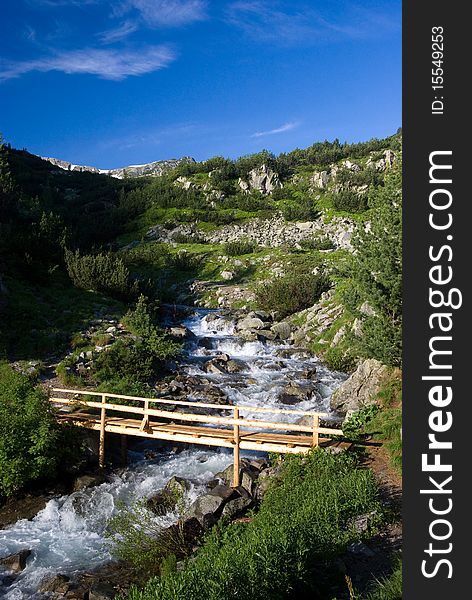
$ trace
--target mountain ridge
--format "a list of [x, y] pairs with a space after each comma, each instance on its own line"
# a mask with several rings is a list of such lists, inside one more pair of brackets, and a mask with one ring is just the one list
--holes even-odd
[[185, 156], [177, 159], [171, 159], [155, 161], [138, 165], [129, 165], [124, 167], [120, 167], [112, 169], [99, 169], [93, 166], [79, 165], [60, 159], [53, 157], [46, 157], [40, 156], [41, 159], [47, 161], [55, 166], [67, 171], [84, 172], [88, 172], [100, 174], [105, 174], [118, 179], [129, 177], [159, 176], [169, 171], [174, 169], [182, 164], [191, 164], [196, 162], [194, 158], [189, 156]]

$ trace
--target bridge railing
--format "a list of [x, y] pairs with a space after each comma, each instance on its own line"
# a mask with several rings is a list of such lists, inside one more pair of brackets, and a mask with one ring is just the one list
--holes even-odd
[[[218, 404], [160, 398], [149, 398], [110, 393], [59, 388], [53, 388], [49, 391], [74, 397], [49, 396], [50, 403], [100, 409], [100, 426], [99, 461], [101, 469], [105, 463], [105, 435], [108, 410], [126, 415], [142, 416], [139, 432], [152, 434], [150, 416], [177, 421], [225, 426], [232, 435], [231, 443], [234, 448], [234, 485], [239, 485], [239, 460], [242, 428], [305, 433], [311, 434], [311, 446], [319, 446], [320, 434], [342, 436], [342, 430], [320, 426], [320, 418], [327, 416], [327, 413], [289, 409], [282, 409], [241, 405]], [[246, 413], [277, 414], [312, 418], [310, 425], [241, 417], [241, 412]], [[178, 407], [199, 409], [203, 408], [218, 411], [227, 411], [232, 414], [226, 416], [201, 414], [174, 410]], [[143, 406], [134, 406], [123, 404], [117, 404], [112, 400], [120, 400], [140, 402]], [[85, 399], [88, 397], [97, 397], [97, 401]], [[153, 408], [152, 405], [162, 405], [164, 408]], [[166, 406], [172, 406], [173, 410], [165, 410]]]

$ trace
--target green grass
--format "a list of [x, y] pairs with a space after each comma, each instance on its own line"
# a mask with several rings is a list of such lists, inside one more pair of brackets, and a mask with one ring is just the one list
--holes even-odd
[[394, 570], [390, 576], [381, 579], [373, 585], [364, 600], [402, 600], [402, 563], [398, 558]]
[[111, 317], [120, 317], [125, 310], [123, 304], [98, 293], [75, 288], [65, 274], [56, 271], [45, 281], [33, 283], [10, 277], [5, 277], [5, 284], [9, 292], [2, 318], [5, 324], [2, 329], [2, 341], [11, 360], [30, 360], [62, 353], [68, 348], [72, 341], [76, 344], [79, 339], [78, 335], [99, 312], [103, 311]]
[[[371, 472], [357, 469], [351, 455], [332, 456], [318, 449], [306, 457], [296, 456], [286, 459], [281, 475], [267, 493], [259, 510], [249, 523], [235, 523], [214, 528], [194, 557], [186, 563], [184, 569], [151, 579], [142, 591], [134, 587], [127, 596], [128, 600], [224, 600], [277, 600], [298, 595], [316, 600], [327, 599], [330, 587], [339, 576], [337, 571], [330, 568], [331, 560], [344, 552], [349, 543], [373, 535], [383, 518], [376, 482]], [[354, 517], [372, 511], [377, 518], [369, 532], [360, 535], [349, 524]]]

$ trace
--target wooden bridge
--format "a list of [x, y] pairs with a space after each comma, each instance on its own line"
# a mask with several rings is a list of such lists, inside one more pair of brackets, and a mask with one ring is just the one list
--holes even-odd
[[[99, 463], [102, 469], [105, 464], [105, 432], [117, 433], [126, 436], [136, 436], [154, 439], [230, 448], [234, 450], [234, 471], [233, 484], [236, 488], [239, 484], [240, 449], [282, 453], [305, 453], [315, 446], [348, 446], [347, 442], [335, 441], [326, 436], [341, 436], [343, 431], [320, 426], [320, 417], [327, 416], [325, 413], [246, 406], [239, 406], [157, 398], [148, 398], [82, 390], [54, 388], [51, 391], [61, 396], [50, 396], [49, 400], [54, 405], [68, 405], [73, 410], [56, 412], [58, 420], [100, 432]], [[252, 413], [289, 415], [309, 418], [310, 424], [306, 425], [242, 417], [240, 413]], [[229, 412], [228, 416], [205, 414], [201, 411]], [[139, 403], [136, 407], [129, 404], [117, 404], [116, 400]]]

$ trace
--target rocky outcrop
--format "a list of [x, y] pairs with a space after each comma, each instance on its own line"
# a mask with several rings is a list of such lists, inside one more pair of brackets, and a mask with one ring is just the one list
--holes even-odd
[[254, 219], [240, 223], [227, 225], [212, 231], [206, 232], [198, 230], [194, 224], [181, 224], [169, 229], [159, 224], [150, 228], [146, 234], [146, 238], [167, 243], [173, 243], [184, 237], [203, 243], [221, 244], [243, 240], [249, 240], [260, 246], [267, 247], [291, 246], [298, 247], [301, 242], [321, 237], [329, 239], [335, 248], [342, 248], [352, 251], [351, 240], [355, 225], [350, 218], [333, 217], [328, 224], [321, 218], [314, 221], [298, 222], [286, 222], [282, 215], [278, 214], [268, 219]]
[[330, 405], [331, 409], [341, 414], [345, 414], [350, 411], [356, 411], [365, 406], [371, 405], [376, 403], [375, 395], [379, 392], [381, 384], [388, 372], [388, 367], [374, 359], [367, 359], [360, 364], [356, 370], [332, 395], [330, 401]]
[[251, 191], [258, 191], [264, 195], [271, 194], [274, 190], [282, 187], [278, 174], [265, 164], [264, 163], [261, 167], [254, 169], [249, 172], [247, 181], [240, 178], [238, 181], [239, 188], [245, 193], [249, 193]]
[[26, 566], [26, 562], [28, 558], [32, 553], [30, 549], [25, 549], [13, 554], [8, 556], [4, 558], [0, 559], [0, 565], [8, 570], [13, 572], [18, 573], [24, 570]]
[[134, 165], [112, 169], [103, 170], [90, 166], [77, 165], [60, 159], [49, 157], [40, 157], [44, 160], [65, 171], [84, 172], [88, 172], [100, 174], [105, 174], [120, 179], [128, 177], [160, 176], [174, 169], [182, 164], [194, 163], [196, 161], [191, 157], [186, 156], [179, 159], [173, 159], [157, 161], [140, 165]]

